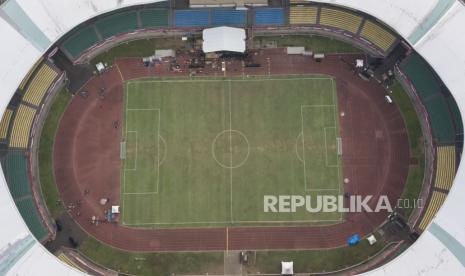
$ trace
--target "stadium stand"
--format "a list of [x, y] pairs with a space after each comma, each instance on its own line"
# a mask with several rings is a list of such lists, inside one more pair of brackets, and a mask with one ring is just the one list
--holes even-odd
[[175, 13], [175, 26], [180, 27], [197, 27], [206, 26], [210, 25], [210, 10], [197, 10], [191, 9], [193, 10], [176, 10]]
[[106, 17], [96, 22], [97, 29], [104, 39], [120, 34], [136, 30], [138, 28], [137, 15], [137, 11], [132, 11], [130, 12], [120, 13]]
[[168, 10], [164, 9], [145, 9], [141, 11], [140, 10], [140, 15], [141, 23], [143, 28], [155, 28], [164, 27], [168, 26], [169, 22], [168, 21], [169, 19]]
[[22, 90], [23, 90], [29, 80], [29, 79], [35, 70], [41, 63], [43, 59], [43, 57], [40, 57], [40, 58], [28, 72], [27, 74], [20, 84], [19, 89]]
[[48, 231], [42, 223], [40, 218], [36, 207], [33, 201], [32, 197], [28, 197], [15, 201], [19, 211], [24, 219], [27, 225], [32, 233], [38, 240], [42, 240], [48, 236]]
[[455, 142], [455, 131], [450, 112], [447, 104], [442, 94], [438, 93], [438, 94], [434, 96], [429, 98], [424, 104], [428, 112], [430, 123], [433, 133], [433, 137], [440, 143], [450, 143]]
[[433, 138], [439, 143], [454, 143], [460, 139], [455, 136], [463, 134], [463, 128], [460, 113], [454, 100], [452, 99], [448, 100], [446, 89], [441, 83], [425, 61], [417, 54], [411, 54], [400, 64], [400, 68], [414, 87], [419, 95], [422, 102], [427, 110], [433, 134]]
[[400, 65], [400, 67], [404, 73], [408, 76], [409, 79], [415, 87], [421, 98], [425, 98], [439, 92], [441, 88], [439, 83], [436, 78], [434, 74], [431, 70], [426, 62], [417, 54], [412, 54], [405, 59]]
[[245, 10], [225, 9], [213, 9], [211, 15], [211, 24], [215, 26], [236, 25], [245, 25], [247, 22], [247, 13]]
[[8, 152], [5, 156], [2, 161], [2, 165], [6, 180], [11, 193], [14, 199], [18, 199], [24, 197], [32, 195], [28, 175], [28, 161], [24, 153], [20, 152]]
[[296, 4], [308, 4], [309, 1], [307, 0], [290, 0], [290, 3], [291, 5]]
[[7, 138], [8, 130], [10, 124], [11, 118], [13, 114], [13, 111], [9, 109], [6, 109], [0, 122], [0, 139], [5, 139]]
[[2, 166], [6, 181], [12, 196], [17, 206], [27, 225], [35, 237], [39, 240], [41, 240], [48, 236], [48, 230], [42, 223], [33, 199], [29, 180], [28, 169], [28, 160], [24, 153], [25, 152], [19, 152], [9, 151], [2, 159]]
[[446, 198], [447, 195], [445, 193], [437, 191], [433, 191], [432, 197], [431, 198], [427, 206], [427, 209], [419, 225], [419, 229], [423, 230], [427, 229], [426, 228], [432, 220], [444, 202]]
[[59, 258], [61, 261], [74, 268], [85, 273], [86, 271], [81, 268], [81, 267], [68, 257], [65, 253], [61, 252], [58, 256], [58, 260]]
[[386, 51], [393, 46], [397, 38], [387, 30], [381, 26], [369, 20], [367, 20], [364, 25], [361, 31], [360, 35], [384, 51]]
[[[446, 102], [448, 103], [449, 109], [452, 115], [453, 120], [454, 118], [454, 123], [456, 132], [456, 136], [463, 136], [463, 124], [460, 111], [457, 105], [457, 104], [452, 96], [448, 96], [450, 97], [446, 97]], [[459, 138], [456, 139], [459, 140]]]
[[361, 17], [351, 13], [340, 10], [333, 9], [329, 8], [322, 8], [320, 15], [320, 24], [323, 25], [332, 27], [344, 30], [353, 33], [357, 33], [362, 21]]
[[28, 145], [30, 132], [32, 127], [33, 121], [36, 111], [36, 110], [28, 106], [21, 104], [17, 111], [14, 119], [10, 137], [9, 146], [15, 148], [27, 148]]
[[255, 9], [255, 19], [254, 21], [256, 25], [282, 25], [285, 23], [284, 20], [284, 10], [281, 8], [259, 8]]
[[316, 7], [301, 6], [297, 7], [290, 7], [290, 15], [289, 20], [290, 24], [316, 24], [317, 22], [317, 18], [318, 8]]
[[436, 176], [435, 180], [434, 187], [449, 191], [452, 186], [453, 182], [456, 172], [456, 155], [455, 146], [438, 146], [437, 149], [436, 172]]
[[63, 43], [63, 47], [72, 57], [76, 57], [83, 53], [83, 52], [100, 41], [95, 30], [94, 26], [88, 26], [83, 28], [74, 34], [70, 37]]
[[44, 63], [37, 73], [36, 73], [34, 77], [30, 83], [23, 97], [23, 101], [27, 102], [36, 106], [39, 106], [43, 98], [56, 77], [57, 77], [58, 73], [45, 63]]

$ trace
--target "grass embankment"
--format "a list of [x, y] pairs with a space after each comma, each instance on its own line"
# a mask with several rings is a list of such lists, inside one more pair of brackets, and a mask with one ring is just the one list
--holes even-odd
[[79, 248], [81, 252], [92, 260], [99, 264], [119, 272], [136, 275], [161, 275], [184, 274], [223, 274], [223, 252], [208, 252], [190, 253], [186, 252], [178, 253], [134, 253], [122, 251], [105, 245], [89, 237]]
[[401, 202], [403, 204], [408, 202], [410, 206], [402, 206], [405, 207], [411, 207], [409, 208], [401, 208], [400, 210], [407, 219], [418, 205], [413, 206], [418, 198], [421, 191], [424, 175], [424, 166], [425, 158], [423, 137], [419, 120], [417, 114], [409, 97], [399, 82], [396, 81], [392, 87], [392, 98], [399, 108], [404, 118], [409, 138], [410, 150], [410, 156], [415, 158], [418, 160], [418, 164], [414, 164], [410, 165], [406, 184], [401, 198], [406, 200]]
[[275, 274], [279, 274], [281, 270], [281, 261], [293, 261], [294, 265], [294, 272], [299, 273], [312, 273], [336, 271], [353, 266], [362, 262], [381, 251], [386, 246], [386, 242], [380, 241], [372, 246], [366, 240], [362, 240], [360, 243], [354, 246], [334, 249], [322, 250], [290, 251], [257, 252], [256, 255], [255, 265], [246, 267], [247, 273]]
[[[165, 275], [188, 274], [223, 274], [224, 269], [223, 265], [224, 259], [223, 252], [201, 252], [195, 253], [191, 252], [175, 253], [132, 253], [119, 250], [100, 243], [92, 238], [88, 238], [79, 249], [85, 255], [99, 264], [119, 272], [136, 275]], [[243, 271], [250, 273], [279, 273], [281, 268], [281, 261], [294, 261], [294, 271], [300, 273], [310, 273], [334, 271], [340, 270], [360, 263], [380, 252], [387, 244], [382, 240], [378, 241], [375, 245], [371, 246], [364, 240], [357, 245], [350, 247], [322, 250], [286, 251], [264, 251], [250, 252], [249, 264], [243, 267]]]
[[277, 43], [277, 47], [281, 47], [304, 46], [308, 50], [319, 53], [331, 54], [340, 53], [361, 53], [362, 51], [356, 47], [342, 41], [331, 38], [321, 36], [313, 35], [288, 35], [284, 36], [258, 36], [254, 38], [255, 42], [260, 42], [260, 44], [265, 44], [263, 43], [274, 41]]
[[145, 57], [149, 56], [154, 55], [155, 49], [180, 49], [186, 46], [186, 42], [181, 40], [178, 36], [177, 38], [159, 38], [143, 39], [125, 42], [95, 57], [91, 60], [91, 64], [95, 64], [101, 62], [107, 63], [109, 65], [113, 65], [115, 58], [122, 57]]
[[64, 210], [63, 206], [59, 203], [60, 197], [58, 189], [54, 179], [53, 162], [53, 149], [55, 134], [62, 116], [72, 96], [65, 87], [63, 90], [59, 92], [54, 101], [45, 122], [41, 135], [39, 147], [39, 160], [40, 182], [43, 195], [46, 204], [53, 218], [58, 218]]

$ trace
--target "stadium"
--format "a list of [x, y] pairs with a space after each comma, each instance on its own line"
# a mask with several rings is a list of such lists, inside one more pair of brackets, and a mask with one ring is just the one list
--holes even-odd
[[131, 0], [38, 0], [1, 0], [0, 5], [0, 31], [4, 42], [0, 47], [1, 110], [0, 133], [1, 186], [0, 275], [465, 275], [464, 169], [462, 165], [465, 70], [465, 4], [462, 0], [384, 1], [325, 0], [179, 0], [157, 1]]

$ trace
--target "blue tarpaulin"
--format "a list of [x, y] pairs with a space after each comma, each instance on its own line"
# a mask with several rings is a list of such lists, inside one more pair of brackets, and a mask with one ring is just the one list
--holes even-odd
[[347, 241], [347, 242], [349, 246], [354, 245], [360, 242], [361, 239], [359, 235], [357, 234], [350, 236]]

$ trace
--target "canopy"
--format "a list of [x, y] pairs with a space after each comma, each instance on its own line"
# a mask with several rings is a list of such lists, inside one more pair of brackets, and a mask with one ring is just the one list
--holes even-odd
[[203, 51], [206, 53], [222, 51], [239, 52], [244, 54], [246, 47], [245, 41], [246, 35], [244, 29], [228, 27], [216, 27], [216, 28], [203, 29]]
[[282, 266], [282, 270], [281, 274], [284, 275], [291, 275], [295, 274], [293, 272], [293, 262], [285, 262], [283, 261], [281, 262]]

